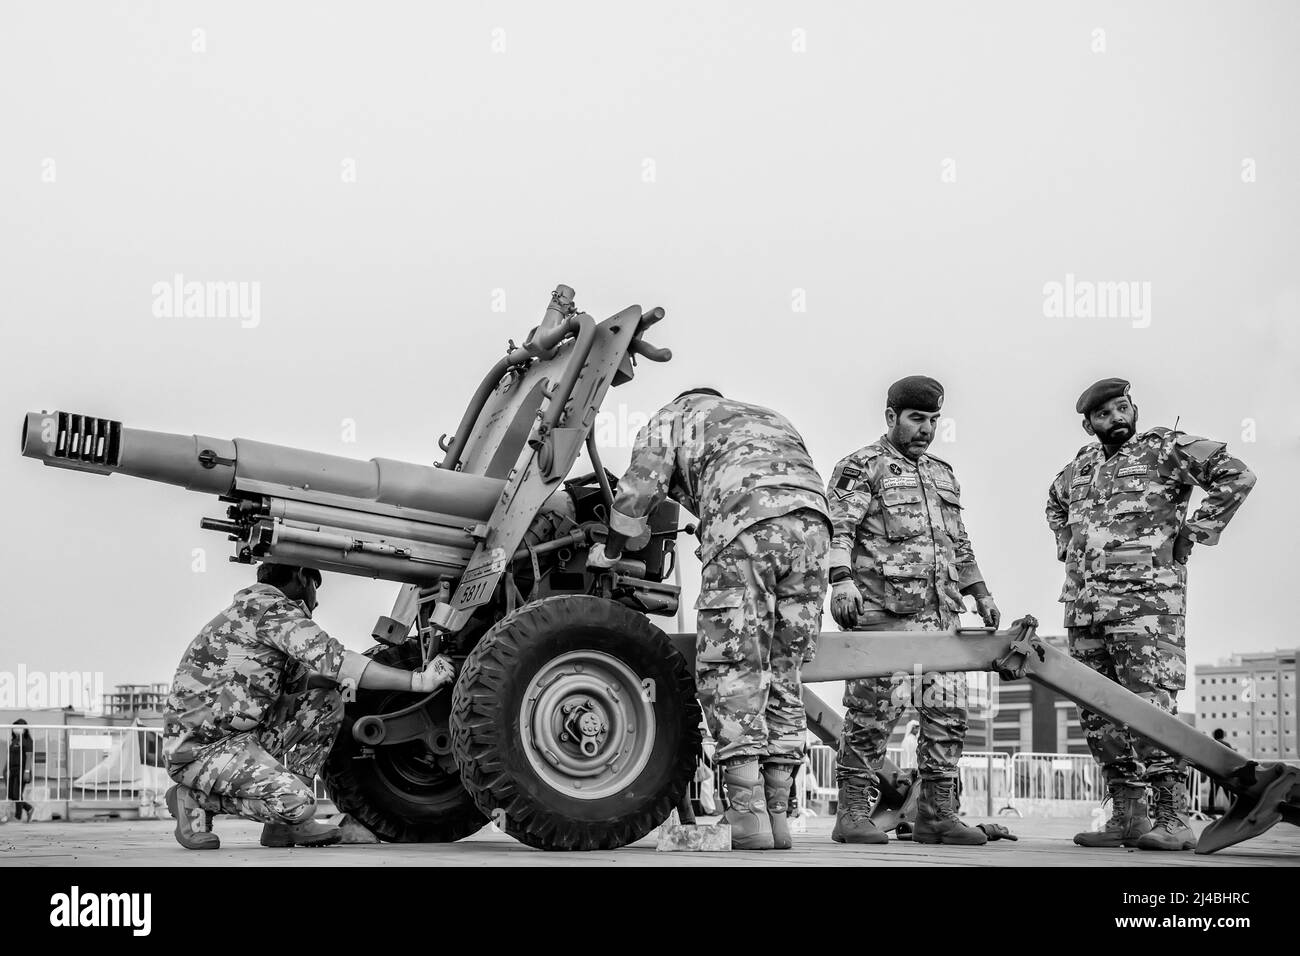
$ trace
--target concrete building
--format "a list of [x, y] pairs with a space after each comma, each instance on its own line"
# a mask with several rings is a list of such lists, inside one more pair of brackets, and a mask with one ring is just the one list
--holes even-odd
[[1237, 654], [1214, 665], [1198, 665], [1195, 669], [1195, 694], [1198, 727], [1208, 734], [1222, 727], [1227, 743], [1248, 756], [1263, 760], [1300, 760], [1300, 713], [1296, 699], [1298, 677], [1297, 650]]
[[[1077, 708], [1073, 702], [1029, 680], [1005, 681], [990, 673], [972, 673], [967, 676], [969, 725], [965, 746], [966, 751], [992, 750], [1008, 754], [1023, 752], [1089, 754], [1079, 722]], [[910, 707], [891, 737], [890, 746], [898, 747], [908, 721], [917, 717]], [[1067, 643], [1064, 635], [1041, 635], [1053, 646], [1064, 651]]]
[[166, 683], [116, 685], [114, 693], [103, 694], [103, 711], [106, 715], [132, 717], [159, 716], [164, 710], [170, 691], [170, 685]]
[[[1089, 754], [1074, 702], [1028, 679], [1004, 682], [994, 674], [972, 674], [967, 676], [970, 687], [969, 727], [964, 748], [968, 751], [991, 750], [1008, 754], [1018, 752]], [[1063, 652], [1068, 651], [1065, 635], [1042, 635], [1047, 642]], [[1182, 720], [1196, 726], [1196, 716], [1180, 712]], [[1193, 693], [1189, 689], [1180, 695], [1180, 702], [1186, 704]], [[891, 737], [891, 746], [897, 746], [901, 738], [901, 729]], [[915, 716], [910, 710], [899, 727]], [[974, 688], [982, 683], [985, 689], [979, 692]], [[992, 706], [983, 706], [986, 701]]]

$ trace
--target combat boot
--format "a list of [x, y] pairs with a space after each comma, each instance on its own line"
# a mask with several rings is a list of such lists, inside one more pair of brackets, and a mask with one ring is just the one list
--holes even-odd
[[867, 777], [859, 775], [844, 777], [839, 788], [836, 820], [831, 835], [832, 840], [838, 843], [863, 844], [888, 844], [888, 835], [877, 827], [869, 816], [871, 808], [870, 783]]
[[1195, 847], [1197, 839], [1190, 826], [1186, 786], [1182, 775], [1169, 775], [1152, 780], [1151, 785], [1155, 815], [1155, 825], [1137, 840], [1136, 847], [1145, 850], [1190, 850]]
[[982, 830], [968, 826], [961, 821], [958, 815], [957, 780], [949, 778], [936, 779], [922, 779], [913, 834], [913, 841], [922, 844], [935, 844], [976, 846], [987, 843], [988, 837]]
[[1092, 848], [1136, 847], [1139, 838], [1151, 830], [1152, 826], [1148, 811], [1145, 787], [1132, 785], [1122, 781], [1109, 781], [1108, 786], [1108, 798], [1112, 803], [1112, 813], [1104, 828], [1099, 831], [1085, 831], [1075, 835], [1073, 841], [1076, 845]]
[[337, 827], [310, 819], [301, 823], [292, 825], [271, 823], [265, 824], [259, 841], [263, 847], [282, 848], [297, 846], [306, 847], [326, 846], [337, 844], [342, 840], [342, 831]]
[[768, 811], [773, 837], [773, 849], [791, 849], [792, 839], [789, 823], [790, 797], [794, 766], [789, 764], [775, 763], [767, 763], [762, 766], [762, 773], [766, 806]]
[[166, 792], [165, 802], [176, 823], [174, 834], [178, 843], [188, 850], [220, 849], [220, 839], [211, 829], [213, 815], [200, 805], [197, 795], [188, 787], [176, 783]]
[[723, 783], [729, 806], [720, 820], [731, 827], [732, 848], [744, 850], [769, 850], [774, 848], [773, 829], [766, 803], [763, 778], [756, 757], [725, 764], [723, 775]]

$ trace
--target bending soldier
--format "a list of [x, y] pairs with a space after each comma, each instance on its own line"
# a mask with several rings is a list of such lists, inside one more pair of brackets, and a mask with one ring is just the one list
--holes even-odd
[[793, 775], [802, 761], [807, 731], [798, 670], [815, 652], [826, 586], [826, 559], [830, 536], [825, 492], [800, 435], [786, 419], [772, 410], [724, 398], [713, 389], [697, 389], [681, 395], [658, 412], [638, 436], [629, 467], [618, 486], [607, 544], [592, 546], [588, 565], [608, 568], [624, 550], [644, 548], [649, 536], [647, 516], [668, 495], [700, 519], [698, 555], [704, 565], [697, 609], [696, 688], [723, 772], [729, 807], [723, 819], [732, 826], [732, 846], [739, 849], [783, 849], [792, 846], [787, 817]]

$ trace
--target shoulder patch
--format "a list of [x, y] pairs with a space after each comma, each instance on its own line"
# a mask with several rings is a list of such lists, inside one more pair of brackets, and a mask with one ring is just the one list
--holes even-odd
[[1175, 445], [1180, 452], [1196, 462], [1204, 464], [1213, 456], [1226, 448], [1225, 443], [1193, 435], [1186, 435], [1180, 434], [1175, 439]]
[[839, 499], [844, 499], [853, 494], [862, 478], [863, 472], [862, 467], [854, 463], [852, 459], [847, 459], [836, 468], [832, 476], [832, 491]]

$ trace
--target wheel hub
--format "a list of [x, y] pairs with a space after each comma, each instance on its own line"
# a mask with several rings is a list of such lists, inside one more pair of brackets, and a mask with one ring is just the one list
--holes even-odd
[[601, 651], [585, 649], [556, 657], [533, 678], [526, 692], [520, 714], [520, 726], [529, 763], [549, 785], [572, 796], [595, 800], [617, 792], [640, 775], [653, 749], [656, 728], [652, 701], [648, 699], [635, 672], [620, 660]]

